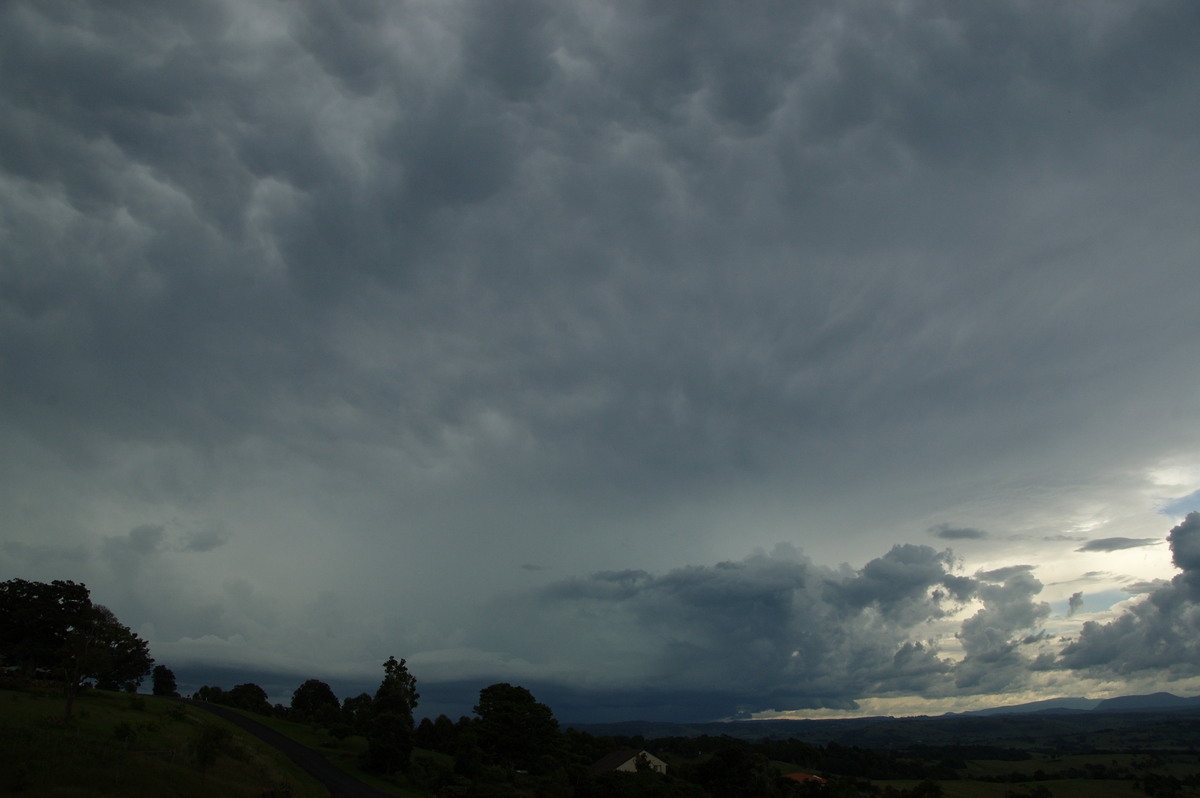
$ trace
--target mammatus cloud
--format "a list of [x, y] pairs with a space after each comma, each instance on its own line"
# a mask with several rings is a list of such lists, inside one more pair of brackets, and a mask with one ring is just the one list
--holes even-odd
[[1162, 542], [1154, 538], [1139, 538], [1111, 537], [1109, 538], [1097, 539], [1089, 541], [1077, 549], [1078, 552], [1110, 552], [1134, 548], [1158, 545]]
[[[1166, 0], [1106, 4], [923, 3], [782, 3], [759, 15], [708, 3], [474, 2], [203, 0], [181, 3], [7, 0], [0, 20], [0, 570], [27, 577], [86, 580], [100, 601], [186, 659], [208, 649], [236, 663], [344, 671], [406, 652], [480, 679], [516, 674], [717, 708], [845, 705], [873, 691], [941, 694], [994, 688], [1039, 649], [1039, 581], [1066, 583], [1075, 573], [1048, 573], [1101, 515], [1142, 520], [1112, 533], [1136, 540], [1159, 530], [1138, 472], [1200, 447], [1186, 398], [1200, 393], [1195, 319], [1197, 224], [1200, 5]], [[962, 575], [946, 553], [909, 545], [905, 529], [984, 557]], [[743, 559], [746, 547], [793, 540], [825, 567], [785, 552]], [[1183, 496], [1200, 484], [1184, 467], [1158, 493]], [[1099, 588], [1164, 575], [1149, 571], [1088, 580]]]
[[1182, 523], [1172, 529], [1167, 537], [1172, 553], [1172, 561], [1181, 572], [1168, 583], [1157, 588], [1119, 617], [1106, 623], [1086, 622], [1077, 637], [1062, 650], [1059, 662], [1062, 667], [1115, 676], [1125, 676], [1148, 670], [1161, 670], [1169, 674], [1182, 676], [1200, 674], [1200, 512], [1190, 512]]

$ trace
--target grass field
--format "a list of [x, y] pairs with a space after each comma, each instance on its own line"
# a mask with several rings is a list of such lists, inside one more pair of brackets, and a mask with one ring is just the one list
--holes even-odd
[[[383, 778], [363, 770], [359, 765], [367, 747], [367, 740], [360, 736], [352, 736], [341, 739], [336, 738], [327, 731], [311, 725], [259, 715], [235, 709], [233, 710], [323, 754], [329, 762], [345, 772], [378, 789], [403, 798], [428, 798], [431, 793], [391, 778]], [[441, 767], [453, 769], [453, 758], [418, 748], [413, 754], [414, 767]]]
[[0, 795], [59, 796], [112, 796], [157, 798], [168, 795], [186, 798], [219, 795], [237, 798], [327, 798], [328, 791], [270, 746], [208, 713], [166, 699], [100, 691], [85, 691], [76, 702], [73, 717], [64, 723], [62, 690], [51, 688], [0, 689]]

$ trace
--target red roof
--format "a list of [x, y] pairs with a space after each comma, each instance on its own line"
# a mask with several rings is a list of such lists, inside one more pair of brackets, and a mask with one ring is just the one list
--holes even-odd
[[795, 780], [799, 782], [808, 782], [827, 783], [827, 779], [811, 774], [800, 772], [795, 772], [784, 775], [786, 776], [783, 777]]

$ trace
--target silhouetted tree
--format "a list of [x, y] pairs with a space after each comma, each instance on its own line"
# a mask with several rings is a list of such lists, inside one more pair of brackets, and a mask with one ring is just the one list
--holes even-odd
[[92, 603], [86, 586], [68, 581], [56, 580], [48, 584], [14, 579], [0, 583], [0, 651], [5, 661], [21, 666], [29, 676], [41, 668], [60, 677], [64, 683], [66, 699], [65, 715], [69, 718], [80, 683], [88, 679], [95, 680], [102, 688], [135, 690], [153, 665], [146, 642], [121, 623], [109, 609]]
[[796, 783], [782, 779], [764, 755], [752, 753], [746, 745], [733, 745], [718, 750], [707, 760], [684, 770], [683, 777], [700, 786], [711, 795], [727, 796], [731, 798], [765, 798], [778, 795], [788, 795]]
[[160, 696], [177, 697], [179, 694], [177, 690], [176, 678], [173, 672], [164, 665], [158, 665], [154, 667], [151, 675], [152, 681], [152, 691], [153, 695]]
[[71, 634], [86, 624], [92, 605], [86, 586], [69, 581], [55, 580], [49, 584], [12, 578], [0, 584], [0, 652], [6, 664], [21, 666], [27, 676], [33, 676], [37, 669], [60, 670], [67, 656], [67, 644]]
[[413, 710], [417, 704], [416, 680], [407, 670], [405, 661], [390, 657], [384, 665], [385, 675], [373, 699], [367, 730], [368, 747], [366, 765], [368, 769], [382, 773], [393, 773], [407, 768], [414, 743]]
[[481, 690], [479, 702], [473, 709], [479, 716], [477, 731], [479, 743], [483, 750], [504, 768], [534, 770], [540, 757], [557, 754], [559, 740], [558, 725], [549, 706], [537, 701], [527, 688], [499, 682]]
[[373, 700], [371, 695], [367, 693], [361, 693], [359, 696], [344, 698], [341, 706], [342, 720], [357, 734], [366, 735], [368, 725], [370, 717]]
[[267, 694], [261, 686], [253, 683], [245, 683], [236, 686], [223, 695], [223, 704], [259, 714], [270, 715], [272, 710]]
[[297, 688], [292, 695], [290, 707], [300, 718], [308, 720], [319, 720], [324, 723], [330, 723], [336, 720], [340, 709], [340, 704], [335, 694], [328, 684], [316, 679], [309, 679]]
[[154, 660], [149, 655], [147, 643], [120, 622], [108, 608], [96, 604], [92, 611], [92, 617], [85, 633], [86, 641], [81, 643], [79, 673], [80, 677], [96, 679], [98, 688], [134, 692], [151, 670]]
[[204, 685], [192, 694], [192, 699], [211, 703], [220, 704], [226, 703], [225, 698], [225, 692], [222, 687]]

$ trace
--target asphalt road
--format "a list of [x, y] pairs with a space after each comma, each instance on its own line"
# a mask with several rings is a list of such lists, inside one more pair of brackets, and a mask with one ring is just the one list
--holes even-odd
[[374, 788], [341, 771], [328, 762], [322, 754], [302, 745], [264, 725], [226, 708], [205, 702], [186, 700], [189, 705], [209, 712], [236, 725], [266, 742], [285, 754], [300, 767], [323, 784], [329, 789], [331, 798], [396, 798], [391, 795]]

